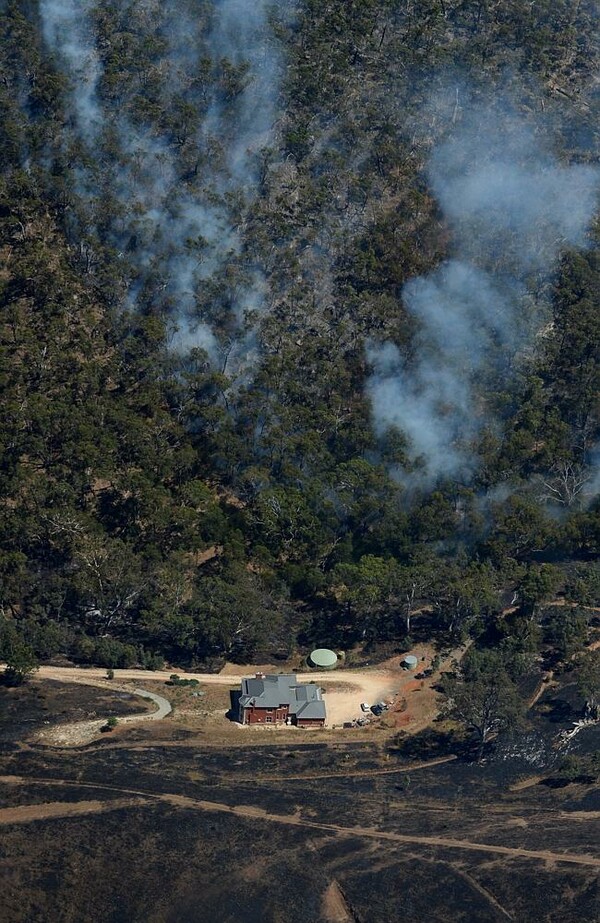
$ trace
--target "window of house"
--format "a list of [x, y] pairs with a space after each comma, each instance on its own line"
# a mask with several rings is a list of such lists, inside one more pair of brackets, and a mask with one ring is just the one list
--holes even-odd
[[266, 723], [272, 723], [273, 720], [272, 717], [267, 716], [266, 719]]

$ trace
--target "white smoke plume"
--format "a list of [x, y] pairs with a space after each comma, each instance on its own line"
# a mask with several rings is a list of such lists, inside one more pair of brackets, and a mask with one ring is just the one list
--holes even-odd
[[[122, 0], [122, 11], [159, 20], [166, 47], [160, 65], [167, 94], [187, 93], [202, 116], [200, 126], [189, 141], [196, 151], [196, 169], [186, 176], [182, 170], [180, 146], [154, 125], [134, 123], [125, 101], [122, 111], [108, 110], [102, 101], [102, 66], [89, 13], [90, 0], [40, 0], [44, 38], [70, 76], [77, 131], [95, 157], [100, 157], [107, 142], [106, 124], [110, 123], [110, 140], [118, 148], [110, 194], [120, 205], [118, 220], [105, 232], [130, 275], [127, 302], [134, 308], [142, 297], [145, 302], [168, 304], [175, 324], [171, 345], [182, 352], [198, 346], [206, 351], [215, 366], [222, 364], [222, 351], [210, 323], [199, 306], [199, 294], [210, 280], [218, 279], [233, 259], [242, 262], [243, 240], [240, 217], [258, 193], [260, 153], [274, 141], [283, 63], [270, 23], [271, 3], [266, 0], [214, 0], [208, 21], [186, 12], [185, 4], [164, 0], [162, 4]], [[229, 294], [230, 311], [240, 330], [238, 346], [224, 345], [228, 361], [241, 364], [250, 343], [241, 329], [249, 314], [265, 310], [265, 281], [257, 267], [247, 269], [245, 285], [237, 284]], [[213, 71], [212, 84], [193, 97], [190, 87], [199, 62], [209, 60]], [[234, 98], [225, 99], [219, 76], [232, 66], [241, 85]], [[94, 206], [95, 173], [80, 175], [80, 194]], [[291, 15], [294, 0], [286, 0], [276, 12], [280, 19]]]
[[567, 246], [584, 246], [587, 232], [597, 206], [600, 174], [594, 167], [561, 164], [542, 139], [541, 126], [516, 115], [506, 100], [501, 108], [491, 100], [489, 105], [469, 104], [461, 120], [452, 126], [447, 139], [436, 147], [429, 161], [428, 178], [454, 236], [456, 256], [425, 277], [411, 280], [403, 288], [403, 301], [418, 323], [413, 359], [405, 359], [393, 343], [367, 344], [367, 358], [373, 371], [367, 385], [376, 432], [380, 434], [395, 426], [406, 436], [409, 455], [416, 470], [406, 476], [406, 482], [428, 486], [443, 477], [468, 477], [476, 465], [471, 442], [484, 423], [491, 423], [478, 387], [487, 372], [505, 374], [517, 351], [531, 345], [540, 323], [539, 311], [529, 287], [534, 280], [547, 279], [561, 250]]
[[72, 102], [77, 128], [80, 135], [86, 142], [92, 141], [103, 126], [103, 116], [97, 94], [98, 84], [102, 74], [102, 66], [95, 46], [93, 28], [88, 15], [91, 5], [91, 0], [40, 0], [40, 11], [44, 40], [66, 69], [72, 81]]
[[[220, 0], [216, 7], [213, 26], [208, 38], [214, 59], [226, 59], [236, 65], [248, 65], [250, 78], [236, 100], [235, 113], [235, 132], [228, 140], [226, 155], [229, 179], [222, 172], [217, 178], [218, 186], [227, 188], [233, 183], [246, 188], [255, 184], [257, 180], [256, 155], [273, 141], [272, 129], [276, 118], [277, 95], [282, 75], [282, 62], [268, 40], [270, 31], [269, 14], [271, 3], [266, 0]], [[228, 129], [219, 100], [214, 98], [204, 126], [204, 137], [228, 138]]]

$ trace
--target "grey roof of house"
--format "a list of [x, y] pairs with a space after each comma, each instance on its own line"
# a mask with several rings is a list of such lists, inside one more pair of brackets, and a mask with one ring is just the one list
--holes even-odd
[[316, 685], [312, 684], [300, 684], [293, 689], [295, 701], [290, 702], [290, 713], [295, 714], [297, 718], [325, 718], [326, 714], [325, 709], [325, 703], [323, 702], [320, 688]]
[[276, 674], [258, 678], [248, 678], [242, 679], [241, 695], [239, 701], [240, 706], [244, 707], [250, 705], [262, 708], [276, 708], [282, 705], [289, 705], [289, 713], [303, 719], [325, 719], [326, 711], [320, 688], [314, 684], [299, 684], [295, 674]]
[[297, 719], [326, 719], [326, 710], [324, 701], [321, 699], [317, 701], [303, 703], [299, 709], [295, 712]]
[[249, 704], [253, 700], [252, 704], [264, 708], [276, 708], [281, 705], [290, 703], [292, 696], [291, 687], [296, 685], [297, 679], [294, 674], [280, 674], [276, 675], [268, 675], [263, 678], [247, 678], [242, 680], [242, 695], [240, 699], [240, 704]]

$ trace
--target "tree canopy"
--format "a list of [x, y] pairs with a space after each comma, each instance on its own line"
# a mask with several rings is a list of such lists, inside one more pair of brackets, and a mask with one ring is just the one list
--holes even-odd
[[[0, 10], [0, 300], [0, 611], [27, 657], [67, 656], [114, 666], [163, 658], [186, 665], [291, 650], [307, 642], [402, 646], [423, 624], [429, 637], [455, 642], [515, 629], [517, 646], [544, 622], [545, 639], [567, 656], [585, 640], [585, 624], [573, 635], [565, 609], [549, 618], [545, 605], [559, 593], [583, 606], [599, 605], [600, 271], [597, 224], [572, 230], [595, 182], [598, 52], [595, 3], [423, 0], [401, 5], [384, 0], [302, 0], [294, 9], [257, 3], [237, 46], [212, 2], [120, 5], [99, 0], [74, 6], [59, 30], [45, 18], [51, 5], [6, 1]], [[489, 198], [483, 208], [454, 193], [456, 177], [499, 175], [498, 152], [478, 144], [495, 133], [505, 139], [502, 156], [536, 193]], [[475, 301], [443, 288], [458, 278], [478, 281]], [[506, 200], [527, 200], [526, 220], [506, 218]], [[429, 294], [444, 290], [444, 309], [432, 319]], [[539, 176], [555, 178], [560, 195], [542, 195]], [[491, 667], [472, 678], [484, 702]], [[499, 628], [501, 612], [512, 604], [522, 617]], [[492, 733], [496, 717], [478, 720], [480, 736]], [[511, 331], [497, 320], [503, 311], [513, 319]], [[511, 696], [491, 708], [508, 714]]]

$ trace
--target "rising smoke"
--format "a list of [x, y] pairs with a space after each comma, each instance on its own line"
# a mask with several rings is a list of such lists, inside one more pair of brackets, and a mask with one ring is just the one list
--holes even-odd
[[509, 101], [475, 104], [471, 99], [443, 142], [438, 144], [429, 160], [428, 179], [453, 233], [456, 256], [427, 276], [411, 280], [403, 288], [403, 301], [418, 323], [413, 361], [407, 361], [393, 343], [368, 344], [367, 357], [373, 371], [368, 386], [375, 428], [380, 435], [393, 426], [405, 435], [414, 472], [403, 475], [407, 483], [427, 486], [444, 477], [468, 477], [476, 466], [471, 443], [483, 425], [492, 423], [478, 386], [488, 373], [506, 374], [515, 353], [532, 343], [542, 321], [533, 293], [551, 273], [561, 250], [567, 246], [583, 246], [597, 203], [600, 173], [590, 166], [561, 164], [543, 139], [542, 125], [514, 114]]
[[[222, 362], [219, 343], [209, 317], [203, 316], [198, 293], [222, 274], [232, 260], [240, 262], [243, 249], [242, 216], [258, 192], [261, 152], [273, 143], [282, 71], [282, 58], [269, 21], [271, 5], [267, 0], [215, 0], [208, 21], [185, 12], [185, 5], [171, 0], [122, 2], [120, 13], [150, 17], [160, 22], [165, 46], [160, 66], [166, 88], [165, 109], [179, 95], [192, 102], [196, 118], [193, 139], [186, 139], [186, 150], [194, 149], [195, 167], [185, 175], [181, 160], [182, 140], [169, 137], [154, 124], [132, 117], [129, 99], [115, 112], [103, 100], [103, 69], [94, 27], [92, 0], [40, 0], [44, 39], [71, 80], [74, 131], [97, 161], [111, 144], [111, 156], [105, 159], [112, 171], [110, 194], [118, 206], [118, 217], [103, 234], [121, 257], [127, 282], [127, 304], [134, 309], [141, 303], [168, 306], [174, 324], [173, 347], [182, 351], [198, 347], [206, 351], [215, 366]], [[239, 333], [237, 348], [227, 344], [228, 359], [248, 353], [250, 335], [240, 332], [248, 313], [264, 311], [266, 283], [256, 266], [242, 272], [227, 299]], [[78, 194], [93, 212], [98, 210], [96, 174], [83, 168], [78, 171]], [[224, 64], [237, 69], [243, 84], [233, 100], [225, 102], [220, 80]], [[193, 76], [207, 60], [214, 74], [195, 94]], [[278, 11], [279, 19], [292, 15], [292, 0], [286, 0]]]
[[72, 106], [77, 130], [80, 136], [89, 144], [93, 144], [103, 126], [104, 118], [98, 98], [98, 86], [103, 70], [94, 40], [93, 28], [89, 15], [92, 0], [41, 0], [40, 11], [44, 39], [48, 46], [56, 52], [71, 76], [74, 89], [72, 97]]

